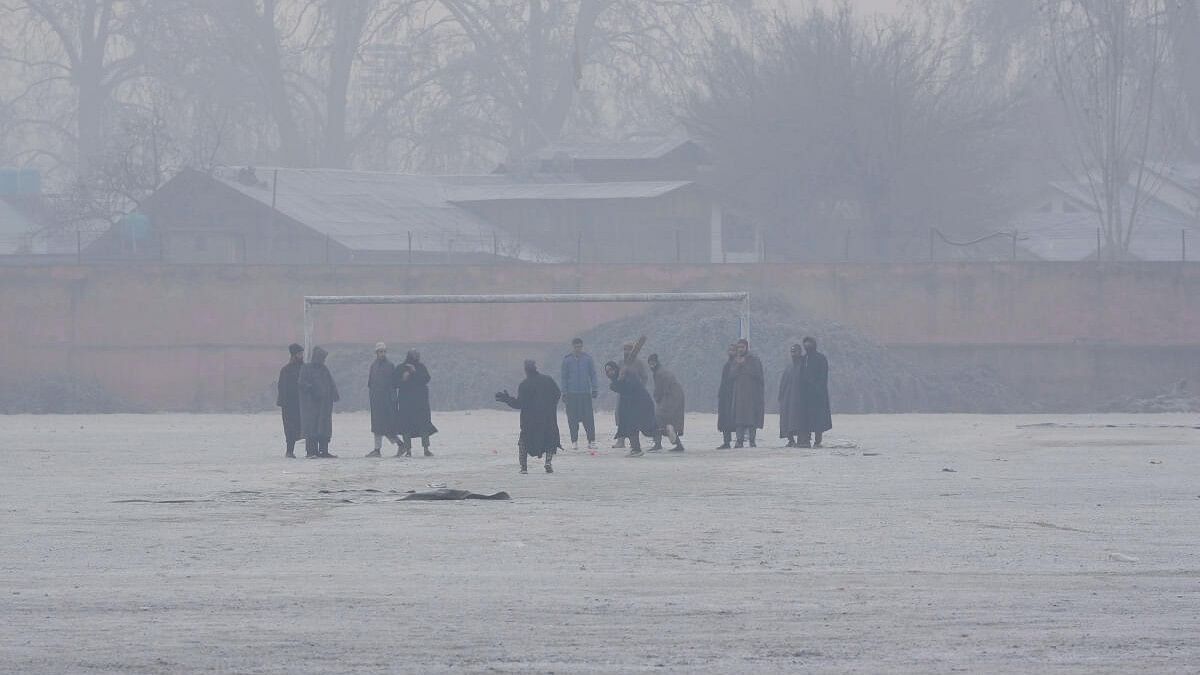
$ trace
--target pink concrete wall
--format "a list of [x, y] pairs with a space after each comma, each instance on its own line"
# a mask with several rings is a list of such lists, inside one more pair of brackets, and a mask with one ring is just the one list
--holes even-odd
[[[464, 267], [109, 266], [0, 268], [0, 373], [19, 382], [50, 373], [73, 373], [97, 382], [128, 400], [166, 409], [208, 410], [235, 407], [275, 377], [283, 344], [300, 340], [303, 295], [748, 290], [755, 295], [780, 294], [812, 313], [862, 329], [884, 344], [925, 346], [1106, 344], [1155, 347], [1200, 345], [1200, 265], [1160, 263], [1103, 265], [1074, 263], [953, 264], [896, 265], [491, 265]], [[637, 305], [585, 305], [321, 308], [317, 329], [318, 343], [467, 341], [471, 342], [560, 342], [600, 322], [638, 311]]]

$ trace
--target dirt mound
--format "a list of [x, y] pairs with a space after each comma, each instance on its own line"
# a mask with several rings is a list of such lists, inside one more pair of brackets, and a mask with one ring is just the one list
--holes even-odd
[[1137, 396], [1123, 397], [1110, 402], [1106, 408], [1106, 412], [1146, 413], [1185, 413], [1200, 412], [1200, 395], [1190, 390], [1187, 380], [1180, 380], [1166, 392]]
[[[1011, 411], [1020, 408], [1020, 402], [986, 369], [975, 368], [951, 373], [923, 372], [852, 328], [808, 316], [780, 301], [757, 301], [751, 316], [752, 349], [763, 361], [767, 376], [768, 411], [774, 411], [780, 375], [789, 363], [789, 347], [808, 335], [816, 338], [830, 362], [830, 393], [834, 413], [970, 412]], [[621, 343], [643, 334], [648, 337], [643, 356], [657, 352], [665, 365], [677, 375], [687, 392], [689, 411], [715, 412], [716, 395], [727, 346], [738, 338], [738, 316], [736, 308], [705, 305], [663, 305], [644, 315], [618, 320], [597, 327], [582, 336], [600, 363], [618, 356]]]
[[[852, 328], [807, 316], [782, 302], [759, 300], [752, 314], [752, 346], [766, 367], [768, 411], [774, 411], [779, 378], [787, 364], [789, 347], [807, 335], [815, 336], [830, 360], [832, 405], [835, 413], [967, 412], [1015, 412], [1029, 408], [1000, 383], [990, 369], [977, 367], [953, 372], [931, 372], [921, 370]], [[738, 312], [734, 306], [664, 304], [650, 307], [647, 313], [603, 324], [581, 334], [600, 369], [605, 361], [619, 358], [622, 343], [644, 333], [649, 338], [642, 357], [657, 352], [685, 387], [688, 411], [715, 412], [717, 387], [727, 345], [738, 338]], [[477, 409], [496, 406], [492, 395], [501, 388], [513, 391], [523, 377], [522, 363], [525, 358], [537, 358], [542, 370], [558, 380], [560, 362], [570, 345], [488, 344], [443, 343], [394, 346], [389, 356], [398, 363], [409, 346], [420, 349], [432, 376], [431, 403], [435, 410]], [[336, 410], [362, 410], [368, 407], [366, 380], [373, 354], [373, 345], [325, 345], [330, 352], [328, 362], [343, 398]], [[615, 398], [602, 381], [598, 408], [615, 408]]]

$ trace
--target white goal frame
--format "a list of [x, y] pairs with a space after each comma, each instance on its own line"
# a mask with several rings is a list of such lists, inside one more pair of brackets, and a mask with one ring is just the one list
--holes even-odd
[[740, 302], [739, 329], [740, 337], [748, 340], [750, 336], [750, 293], [746, 291], [736, 292], [690, 292], [634, 293], [518, 294], [458, 295], [371, 295], [349, 296], [304, 296], [303, 318], [304, 346], [306, 358], [310, 358], [313, 345], [315, 307], [323, 305], [352, 305], [375, 304], [399, 305], [442, 304], [530, 304], [553, 303], [595, 303], [726, 302]]

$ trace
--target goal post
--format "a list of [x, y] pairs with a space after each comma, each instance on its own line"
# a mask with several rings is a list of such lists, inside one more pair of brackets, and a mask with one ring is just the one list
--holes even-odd
[[339, 296], [305, 296], [303, 318], [304, 347], [306, 358], [311, 358], [314, 335], [314, 315], [316, 307], [327, 305], [420, 305], [443, 304], [530, 304], [553, 303], [651, 303], [674, 302], [740, 302], [739, 327], [739, 337], [750, 339], [750, 293], [746, 291], [736, 292], [675, 292], [653, 293], [574, 293], [552, 294], [494, 294], [472, 295], [361, 295]]

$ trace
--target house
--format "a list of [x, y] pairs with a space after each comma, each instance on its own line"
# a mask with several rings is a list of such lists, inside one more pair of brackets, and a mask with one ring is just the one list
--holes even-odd
[[[1078, 181], [1056, 181], [1048, 184], [1037, 196], [1030, 207], [1016, 214], [1010, 221], [1011, 228], [1018, 232], [1020, 246], [1033, 258], [1043, 260], [1076, 261], [1108, 257], [1098, 212], [1088, 184]], [[1188, 238], [1200, 243], [1200, 220], [1183, 210], [1186, 204], [1186, 192], [1175, 188], [1168, 190], [1166, 181], [1155, 181], [1144, 191], [1130, 239], [1128, 257], [1148, 261], [1173, 261], [1182, 259]], [[1133, 204], [1137, 188], [1129, 184], [1123, 191], [1122, 200], [1124, 204]]]
[[[666, 181], [696, 181], [705, 167], [710, 163], [707, 152], [695, 142], [680, 134], [659, 135], [655, 134], [640, 134], [618, 141], [561, 143], [549, 145], [537, 151], [526, 169], [532, 169], [538, 173], [573, 173], [586, 182]], [[515, 171], [501, 168], [500, 173], [519, 172], [519, 166]]]
[[575, 173], [511, 175], [431, 176], [320, 169], [258, 169], [222, 168], [209, 173], [183, 170], [84, 251], [85, 257], [95, 260], [138, 260], [180, 263], [259, 263], [282, 264], [329, 263], [464, 263], [502, 260], [528, 262], [708, 262], [726, 259], [720, 207], [698, 183], [684, 180], [639, 180], [588, 182]]
[[682, 181], [642, 181], [638, 182], [570, 183], [503, 183], [459, 185], [450, 190], [448, 201], [514, 235], [518, 240], [532, 242], [558, 256], [583, 262], [628, 263], [655, 262], [709, 262], [720, 253], [719, 243], [714, 250], [714, 232], [719, 234], [720, 210], [696, 183]]
[[518, 246], [511, 236], [447, 200], [450, 185], [434, 177], [337, 170], [228, 168], [206, 173], [193, 170], [182, 170], [145, 201], [139, 212], [117, 224], [84, 252], [91, 259], [155, 260], [176, 263], [245, 263], [294, 264], [317, 263], [422, 263], [477, 262], [499, 258], [548, 263], [556, 259], [532, 246]]

